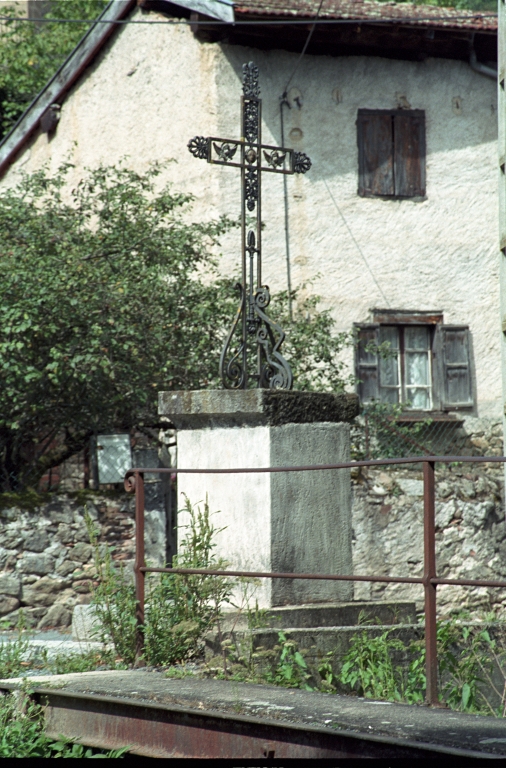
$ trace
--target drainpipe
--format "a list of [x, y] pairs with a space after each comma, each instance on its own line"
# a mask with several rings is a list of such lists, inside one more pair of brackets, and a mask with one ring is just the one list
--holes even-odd
[[475, 33], [473, 33], [471, 39], [471, 43], [470, 58], [469, 62], [472, 69], [478, 73], [489, 77], [497, 81], [497, 69], [490, 67], [478, 62], [476, 53], [473, 46], [474, 42]]
[[470, 65], [473, 70], [479, 73], [494, 79], [497, 80], [497, 69], [490, 67], [478, 62], [476, 54], [474, 50], [472, 50], [470, 56]]

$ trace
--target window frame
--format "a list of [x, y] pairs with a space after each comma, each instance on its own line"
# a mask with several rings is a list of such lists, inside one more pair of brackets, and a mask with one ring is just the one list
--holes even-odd
[[[427, 409], [406, 408], [406, 385], [404, 373], [405, 365], [401, 357], [401, 339], [404, 335], [404, 331], [399, 334], [399, 349], [398, 360], [400, 378], [399, 391], [403, 400], [399, 403], [404, 409], [404, 413], [411, 419], [416, 419], [416, 415], [420, 413], [420, 418], [426, 418], [428, 414], [445, 414], [456, 411], [474, 411], [476, 403], [476, 396], [471, 332], [466, 324], [454, 325], [443, 324], [443, 312], [418, 312], [398, 310], [372, 310], [373, 318], [371, 322], [353, 323], [357, 340], [355, 347], [355, 375], [357, 379], [356, 390], [364, 404], [375, 401], [388, 402], [381, 399], [381, 391], [380, 358], [378, 354], [365, 352], [365, 347], [372, 341], [376, 344], [380, 343], [380, 327], [385, 326], [404, 328], [414, 325], [429, 327], [430, 333], [430, 354], [429, 358], [431, 407]], [[453, 361], [446, 351], [453, 344], [460, 344], [461, 350], [465, 351], [466, 360]], [[452, 386], [454, 392], [458, 390], [467, 396], [458, 402], [451, 394]]]
[[[360, 108], [356, 115], [359, 177], [358, 196], [369, 198], [421, 201], [426, 200], [426, 121], [425, 110], [415, 109], [397, 109], [389, 110]], [[368, 168], [369, 154], [375, 151], [384, 158], [388, 155], [388, 167], [379, 162], [375, 169]], [[408, 136], [401, 124], [409, 117], [418, 128], [416, 134], [411, 130], [410, 135], [415, 148], [409, 143]], [[390, 130], [391, 134], [389, 152], [385, 152], [386, 142], [381, 140], [380, 134], [388, 129], [384, 118], [390, 118]], [[367, 138], [368, 123], [374, 117], [381, 118], [382, 127], [378, 119], [378, 126], [369, 131], [369, 143], [376, 146], [369, 146]], [[385, 189], [391, 176], [391, 192]], [[413, 192], [406, 192], [406, 187], [413, 187]]]
[[[433, 359], [434, 355], [434, 343], [435, 329], [428, 323], [420, 322], [416, 323], [379, 323], [379, 339], [381, 344], [381, 328], [394, 328], [398, 330], [397, 376], [399, 384], [395, 386], [381, 383], [381, 373], [378, 381], [379, 391], [387, 389], [397, 390], [399, 399], [396, 404], [405, 406], [406, 411], [417, 411], [429, 412], [433, 410], [435, 384]], [[425, 349], [428, 353], [428, 385], [409, 385], [407, 381], [406, 351], [422, 351], [406, 347], [406, 329], [410, 327], [426, 328], [428, 332], [428, 345]], [[429, 404], [428, 408], [420, 408], [406, 407], [409, 400], [407, 393], [408, 389], [423, 389], [427, 391]], [[379, 362], [379, 371], [381, 372], [381, 362]], [[390, 402], [382, 400], [380, 402]]]

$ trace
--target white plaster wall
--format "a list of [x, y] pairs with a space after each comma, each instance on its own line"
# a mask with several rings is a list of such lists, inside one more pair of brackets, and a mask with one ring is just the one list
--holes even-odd
[[[235, 475], [222, 474], [216, 475], [178, 474], [178, 501], [179, 509], [183, 508], [185, 494], [192, 504], [202, 503], [208, 496], [214, 526], [222, 529], [215, 538], [217, 556], [226, 558], [232, 570], [271, 571], [271, 504], [270, 477], [266, 472], [259, 474]], [[233, 427], [208, 429], [182, 430], [178, 431], [178, 466], [190, 469], [257, 467], [268, 467], [270, 463], [270, 427]], [[254, 594], [260, 606], [267, 607], [271, 606], [271, 581], [262, 578]], [[178, 513], [178, 526], [187, 525], [187, 514]], [[178, 542], [183, 540], [185, 532], [182, 527], [178, 531]], [[241, 600], [240, 589], [235, 596], [236, 602]]]
[[[314, 166], [306, 176], [288, 178], [293, 286], [313, 279], [311, 290], [320, 294], [343, 330], [368, 317], [368, 309], [375, 306], [425, 310], [441, 309], [448, 323], [469, 323], [472, 332], [479, 416], [500, 417], [501, 392], [499, 354], [496, 146], [496, 95], [494, 82], [472, 71], [466, 63], [446, 60], [411, 62], [362, 57], [305, 56], [291, 84], [301, 91], [303, 107], [286, 112], [286, 143], [310, 154]], [[210, 166], [191, 157], [185, 146], [193, 134], [239, 136], [241, 63], [253, 59], [260, 67], [263, 102], [263, 138], [267, 143], [280, 141], [279, 98], [298, 58], [295, 54], [197, 42], [187, 26], [141, 25], [123, 27], [67, 98], [55, 138], [40, 135], [22, 154], [2, 183], [13, 184], [20, 168], [30, 172], [47, 162], [52, 169], [71, 157], [76, 164], [73, 183], [79, 179], [83, 166], [117, 162], [125, 156], [130, 167], [143, 171], [150, 161], [174, 158], [163, 178], [172, 180], [175, 187], [196, 194], [195, 218], [239, 213], [239, 177], [235, 170]], [[395, 108], [400, 93], [413, 108], [426, 110], [427, 144], [427, 199], [423, 202], [364, 199], [357, 196], [358, 170], [355, 122], [358, 108]], [[281, 177], [265, 173], [263, 196], [265, 282], [274, 290], [286, 287], [283, 187]], [[236, 230], [223, 239], [223, 271], [228, 274], [239, 267], [239, 235]], [[453, 114], [452, 98], [462, 99], [462, 113]], [[303, 131], [299, 141], [289, 138], [294, 127]], [[338, 87], [342, 101], [336, 104], [331, 93]]]

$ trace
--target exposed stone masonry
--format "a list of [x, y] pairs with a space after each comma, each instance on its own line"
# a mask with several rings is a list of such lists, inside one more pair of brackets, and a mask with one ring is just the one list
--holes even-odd
[[[95, 575], [92, 550], [85, 521], [85, 508], [82, 501], [67, 495], [57, 495], [48, 503], [29, 510], [16, 507], [0, 509], [0, 620], [12, 626], [17, 623], [21, 608], [28, 625], [41, 629], [56, 626], [70, 626], [74, 605], [90, 602], [90, 591]], [[100, 532], [100, 540], [114, 546], [113, 558], [130, 567], [134, 557], [134, 498], [125, 494], [90, 494], [85, 507]]]
[[[455, 578], [506, 579], [506, 528], [504, 510], [504, 477], [502, 464], [461, 464], [456, 466], [436, 466], [436, 546], [438, 575]], [[369, 469], [353, 472], [353, 551], [354, 573], [359, 574], [421, 576], [423, 569], [423, 479], [421, 469], [413, 469], [414, 465], [407, 465], [408, 469], [394, 468]], [[501, 611], [506, 605], [506, 596], [501, 589], [441, 586], [437, 589], [439, 614], [461, 610]], [[354, 591], [355, 599], [366, 600], [415, 600], [420, 611], [423, 606], [423, 589], [415, 585], [357, 584]], [[502, 430], [500, 424], [475, 424], [475, 428], [468, 440], [480, 455], [502, 454]]]

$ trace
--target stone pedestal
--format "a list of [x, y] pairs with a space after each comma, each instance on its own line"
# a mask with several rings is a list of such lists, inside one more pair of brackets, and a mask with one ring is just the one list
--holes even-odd
[[[181, 508], [184, 493], [194, 505], [208, 497], [216, 528], [225, 528], [217, 536], [216, 554], [226, 559], [232, 569], [256, 571], [352, 573], [351, 524], [351, 492], [349, 469], [282, 473], [199, 475], [178, 475], [178, 500]], [[261, 390], [233, 391], [160, 392], [159, 414], [170, 420], [178, 430], [178, 468], [233, 468], [329, 464], [349, 461], [349, 423], [358, 411], [356, 396]], [[353, 597], [352, 582], [298, 581], [262, 579], [254, 597], [262, 608], [310, 603], [346, 601]], [[180, 512], [177, 524], [185, 524]]]

